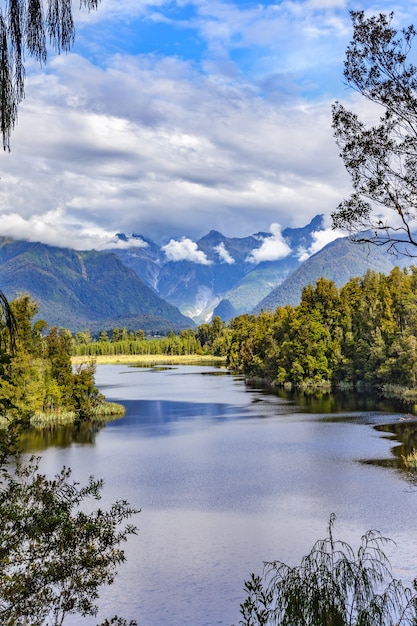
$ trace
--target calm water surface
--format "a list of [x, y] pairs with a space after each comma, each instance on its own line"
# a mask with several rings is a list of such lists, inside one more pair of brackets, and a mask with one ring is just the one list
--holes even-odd
[[[185, 366], [147, 369], [115, 365], [98, 366], [96, 382], [108, 398], [126, 405], [126, 416], [99, 429], [85, 428], [78, 432], [67, 429], [32, 438], [28, 446], [42, 452], [42, 469], [52, 475], [64, 464], [73, 468], [75, 478], [83, 482], [91, 475], [105, 478], [104, 504], [123, 498], [142, 510], [136, 520], [140, 532], [127, 543], [128, 562], [122, 566], [115, 584], [102, 593], [99, 618], [112, 617], [116, 612], [145, 626], [207, 626], [238, 624], [243, 582], [252, 571], [261, 573], [263, 560], [279, 559], [295, 566], [316, 540], [325, 536], [330, 513], [337, 514], [335, 535], [356, 545], [364, 531], [375, 528], [397, 541], [388, 551], [396, 575], [409, 584], [417, 572], [417, 491], [395, 465], [401, 450], [392, 433], [395, 427], [411, 446], [415, 436], [413, 417], [372, 407], [343, 409], [332, 399], [297, 404], [292, 400], [245, 387], [243, 381], [224, 370], [211, 367]], [[100, 620], [74, 618], [67, 623], [71, 626], [94, 625]]]

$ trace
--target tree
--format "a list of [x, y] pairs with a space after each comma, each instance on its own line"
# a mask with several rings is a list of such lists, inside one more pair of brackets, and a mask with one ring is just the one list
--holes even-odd
[[265, 580], [253, 574], [245, 584], [247, 599], [241, 604], [242, 626], [274, 625], [287, 626], [384, 626], [402, 626], [415, 624], [416, 616], [415, 596], [412, 590], [403, 586], [401, 582], [393, 578], [389, 562], [383, 550], [383, 545], [388, 541], [376, 531], [369, 531], [363, 536], [356, 554], [348, 543], [334, 539], [333, 530], [335, 516], [332, 514], [326, 539], [317, 541], [308, 555], [303, 558], [300, 566], [292, 567], [278, 561], [266, 564], [267, 570]]
[[4, 293], [0, 290], [0, 353], [9, 352], [13, 352], [15, 344], [16, 332], [16, 318], [8, 300]]
[[[39, 472], [37, 457], [25, 462], [17, 452], [16, 463], [9, 463], [14, 459], [9, 450], [17, 445], [15, 436], [1, 448], [0, 477], [0, 623], [6, 626], [25, 624], [33, 626], [61, 626], [68, 615], [78, 614], [82, 616], [96, 615], [100, 586], [112, 584], [117, 566], [124, 562], [125, 556], [121, 546], [137, 529], [126, 521], [137, 512], [125, 501], [117, 501], [106, 510], [92, 506], [101, 497], [102, 481], [91, 479], [84, 487], [72, 481], [70, 469], [64, 468], [52, 479]], [[102, 625], [128, 626], [126, 621], [116, 617]], [[130, 622], [130, 626], [135, 626], [136, 622]]]
[[90, 363], [78, 365], [75, 369], [73, 376], [72, 393], [72, 400], [76, 414], [79, 419], [91, 419], [95, 408], [104, 402], [105, 398], [99, 391], [95, 385], [94, 375], [96, 370], [95, 364], [92, 360]]
[[337, 102], [333, 105], [333, 130], [346, 168], [351, 177], [354, 191], [349, 199], [342, 201], [332, 215], [333, 226], [348, 231], [356, 242], [367, 242], [385, 247], [389, 252], [415, 256], [417, 252], [417, 236], [414, 231], [417, 217], [417, 69], [408, 59], [416, 32], [413, 24], [398, 31], [393, 26], [393, 13], [366, 18], [363, 11], [352, 11], [353, 38], [346, 52], [344, 74], [347, 84], [372, 104], [379, 106], [381, 113], [378, 122], [373, 125], [365, 122], [356, 114]]
[[[24, 98], [25, 60], [29, 56], [35, 58], [41, 65], [46, 63], [49, 43], [57, 53], [68, 52], [74, 44], [75, 34], [72, 7], [72, 0], [47, 0], [47, 3], [42, 0], [4, 0], [0, 6], [0, 78], [1, 100], [0, 127], [3, 139], [3, 148], [10, 150], [10, 135], [15, 126], [17, 120], [18, 106]], [[80, 0], [80, 6], [85, 6], [89, 10], [97, 8], [100, 0]]]
[[73, 391], [73, 377], [71, 359], [73, 343], [70, 333], [64, 329], [59, 330], [55, 325], [50, 330], [46, 338], [47, 356], [51, 363], [52, 369], [52, 375], [61, 389], [63, 396], [66, 400], [67, 405], [70, 405]]

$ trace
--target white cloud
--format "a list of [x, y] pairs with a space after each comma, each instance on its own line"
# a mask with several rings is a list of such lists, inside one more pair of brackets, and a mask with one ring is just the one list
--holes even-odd
[[262, 242], [260, 247], [251, 251], [246, 260], [252, 263], [258, 263], [266, 261], [275, 261], [286, 257], [292, 252], [290, 247], [283, 237], [281, 231], [281, 226], [276, 223], [270, 225], [271, 237], [263, 238]]
[[[72, 54], [53, 65], [53, 74], [38, 75], [28, 81], [28, 97], [21, 110], [17, 129], [13, 137], [12, 153], [3, 155], [0, 194], [2, 212], [18, 212], [26, 219], [55, 209], [58, 204], [66, 208], [59, 218], [64, 229], [68, 226], [95, 224], [108, 232], [136, 232], [161, 243], [169, 237], [179, 238], [184, 234], [183, 223], [192, 238], [198, 239], [212, 228], [230, 236], [243, 236], [266, 228], [267, 224], [277, 221], [292, 227], [304, 226], [317, 213], [329, 213], [351, 191], [332, 136], [330, 109], [327, 103], [313, 106], [280, 107], [254, 97], [242, 86], [233, 86], [199, 75], [182, 61], [156, 58], [116, 59], [110, 69], [103, 70]], [[21, 233], [17, 227], [14, 236], [19, 239]]]
[[[350, 19], [340, 0], [288, 0], [278, 3], [187, 0], [176, 4], [165, 0], [103, 0], [97, 12], [76, 11], [78, 52], [53, 59], [41, 72], [32, 63], [27, 67], [26, 98], [20, 110], [17, 128], [12, 137], [12, 153], [2, 155], [0, 190], [0, 216], [14, 215], [22, 218], [8, 221], [9, 234], [17, 239], [35, 232], [55, 245], [82, 244], [98, 234], [94, 247], [100, 247], [117, 232], [137, 232], [159, 243], [181, 238], [185, 232], [195, 241], [212, 229], [240, 238], [276, 222], [292, 227], [304, 226], [317, 213], [329, 214], [352, 190], [332, 135], [330, 104], [341, 94], [346, 98], [342, 77], [344, 48], [350, 36]], [[143, 40], [134, 29], [157, 25], [156, 12], [166, 15], [164, 28], [172, 28], [165, 42]], [[47, 216], [61, 206], [52, 228]], [[310, 102], [302, 94], [311, 88], [317, 92]], [[188, 47], [199, 50], [196, 59], [186, 53]], [[326, 95], [318, 95], [325, 84]], [[90, 59], [81, 56], [87, 49]]]
[[297, 255], [298, 259], [302, 262], [308, 259], [309, 257], [318, 252], [329, 243], [341, 237], [346, 236], [346, 234], [339, 230], [329, 228], [327, 229], [313, 232], [312, 235], [313, 242], [308, 249], [302, 248], [297, 249]]
[[217, 252], [221, 260], [227, 264], [231, 264], [235, 263], [235, 259], [233, 258], [225, 247], [225, 246], [224, 242], [221, 242], [221, 243], [214, 247], [214, 251]]
[[115, 235], [94, 224], [71, 224], [71, 220], [65, 221], [65, 210], [60, 206], [59, 208], [40, 214], [33, 214], [26, 217], [17, 213], [5, 212], [0, 213], [0, 232], [2, 236], [33, 242], [42, 242], [49, 245], [61, 247], [68, 247], [78, 250], [84, 250], [95, 249], [100, 250], [138, 246], [142, 247], [149, 245], [142, 240], [131, 240], [131, 242], [122, 242]]
[[[107, 244], [105, 244], [106, 249], [120, 249], [141, 248], [145, 248], [150, 247], [148, 243], [139, 237], [126, 236], [126, 239], [122, 239], [116, 235], [109, 239]], [[102, 248], [105, 246], [101, 246]]]
[[199, 250], [197, 244], [190, 239], [185, 237], [183, 237], [180, 241], [172, 239], [165, 245], [161, 248], [169, 261], [188, 261], [204, 265], [210, 265], [211, 262], [203, 251]]

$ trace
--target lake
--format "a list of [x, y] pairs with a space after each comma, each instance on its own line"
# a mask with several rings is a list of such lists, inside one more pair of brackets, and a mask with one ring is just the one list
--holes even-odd
[[396, 575], [409, 585], [417, 572], [417, 490], [398, 467], [399, 435], [411, 445], [416, 436], [416, 420], [403, 412], [376, 405], [367, 397], [363, 403], [325, 396], [321, 399], [281, 396], [246, 386], [242, 379], [221, 368], [206, 366], [181, 366], [138, 368], [119, 365], [97, 366], [96, 383], [108, 399], [125, 404], [126, 416], [101, 428], [66, 428], [27, 438], [26, 446], [42, 453], [41, 470], [53, 475], [64, 465], [72, 467], [74, 478], [84, 483], [90, 475], [105, 478], [103, 504], [123, 498], [142, 510], [135, 520], [140, 532], [126, 544], [127, 559], [113, 586], [102, 591], [99, 619], [69, 618], [69, 626], [91, 626], [116, 613], [146, 626], [206, 626], [239, 624], [239, 603], [244, 600], [243, 583], [252, 572], [261, 573], [264, 560], [278, 559], [295, 566], [309, 552], [315, 540], [325, 537], [330, 514], [336, 513], [335, 536], [357, 546], [361, 535], [369, 529], [377, 529], [397, 542], [387, 550]]

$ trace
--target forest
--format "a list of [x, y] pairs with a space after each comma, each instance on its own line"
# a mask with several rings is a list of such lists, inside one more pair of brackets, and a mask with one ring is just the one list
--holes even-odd
[[401, 270], [395, 267], [388, 276], [369, 271], [362, 277], [351, 278], [342, 288], [337, 288], [333, 282], [323, 278], [303, 289], [299, 306], [278, 307], [275, 312], [263, 311], [258, 316], [247, 315], [236, 318], [230, 322], [231, 339], [227, 362], [231, 368], [241, 371], [249, 378], [263, 378], [274, 384], [301, 387], [322, 385], [352, 387], [367, 385], [384, 393], [397, 388], [415, 388], [417, 371], [417, 267]]
[[[400, 270], [397, 266], [387, 275], [369, 271], [362, 277], [351, 278], [341, 289], [328, 279], [322, 278], [303, 289], [300, 303], [254, 314], [245, 314], [234, 318], [227, 324], [217, 316], [209, 323], [163, 337], [146, 337], [141, 329], [114, 328], [94, 338], [88, 329], [72, 334], [68, 329], [49, 328], [45, 321], [37, 319], [37, 304], [26, 294], [10, 303], [16, 324], [13, 342], [4, 328], [1, 334], [0, 369], [0, 412], [4, 415], [29, 419], [71, 416], [76, 419], [89, 419], [101, 411], [112, 411], [116, 407], [108, 406], [94, 384], [95, 358], [102, 355], [209, 355], [223, 358], [230, 369], [244, 374], [247, 380], [258, 379], [269, 385], [299, 388], [368, 388], [383, 395], [407, 395], [417, 387], [417, 267]], [[83, 362], [73, 367], [71, 358], [75, 355], [83, 357]]]
[[105, 398], [96, 388], [94, 379], [95, 364], [90, 360], [72, 369], [73, 338], [70, 332], [55, 326], [50, 328], [44, 320], [32, 321], [37, 313], [37, 304], [27, 295], [23, 295], [10, 303], [14, 326], [13, 334], [9, 333], [5, 324], [0, 333], [0, 414], [3, 420], [16, 419], [29, 423], [48, 421], [73, 421], [77, 419], [91, 419], [101, 413], [121, 412], [121, 407], [105, 402]]
[[89, 331], [77, 333], [73, 338], [73, 354], [89, 357], [123, 354], [140, 355], [144, 354], [173, 355], [202, 354], [224, 357], [230, 369], [243, 373], [247, 379], [260, 379], [273, 386], [345, 388], [367, 387], [387, 395], [414, 389], [417, 383], [417, 267], [412, 267], [401, 270], [396, 266], [389, 275], [369, 271], [362, 277], [354, 277], [339, 289], [331, 280], [323, 278], [304, 288], [299, 305], [279, 307], [274, 311], [262, 311], [258, 314], [245, 314], [232, 319], [228, 325], [216, 316], [211, 323], [202, 324], [195, 330], [191, 329], [164, 337], [145, 337], [143, 332], [116, 328], [92, 341]]

